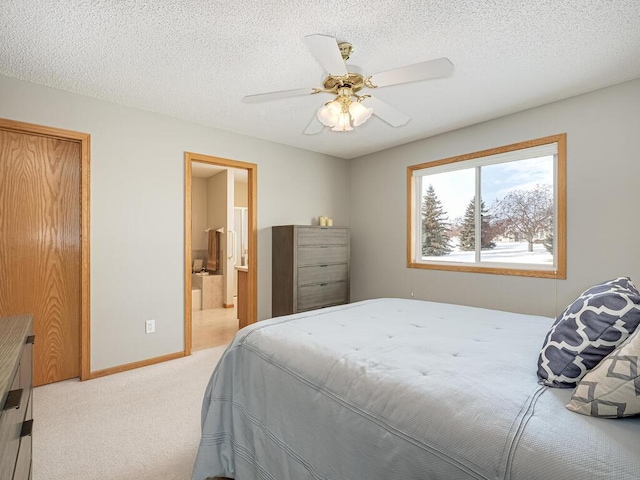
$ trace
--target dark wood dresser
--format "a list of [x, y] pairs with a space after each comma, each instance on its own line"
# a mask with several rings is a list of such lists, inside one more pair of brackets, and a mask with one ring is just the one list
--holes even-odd
[[28, 315], [0, 318], [0, 403], [3, 407], [0, 413], [0, 480], [22, 480], [31, 479], [32, 475], [31, 471], [32, 445], [31, 432], [33, 423], [32, 416], [32, 346], [34, 339], [32, 332], [32, 317]]
[[344, 227], [322, 227], [289, 225], [272, 227], [272, 316], [279, 316], [348, 303], [349, 299], [349, 229]]

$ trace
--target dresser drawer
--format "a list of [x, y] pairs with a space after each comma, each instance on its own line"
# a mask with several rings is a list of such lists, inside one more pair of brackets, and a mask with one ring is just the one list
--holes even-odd
[[343, 264], [338, 264], [302, 267], [298, 268], [298, 285], [300, 286], [317, 284], [321, 283], [342, 282], [347, 282], [347, 263]]
[[323, 245], [347, 245], [348, 241], [348, 230], [345, 228], [337, 228], [330, 227], [326, 228], [298, 228], [297, 232], [298, 246]]
[[30, 475], [32, 454], [32, 436], [30, 434], [20, 437], [19, 449], [14, 472], [13, 480], [28, 480]]
[[346, 263], [348, 258], [348, 250], [346, 245], [333, 245], [331, 246], [321, 246], [299, 247], [297, 250], [297, 258], [298, 266], [304, 266], [319, 265], [337, 263]]
[[[20, 408], [8, 408], [7, 405], [13, 402], [14, 396], [10, 395], [4, 405], [1, 406], [0, 417], [0, 480], [12, 480], [14, 467], [19, 446], [22, 423], [25, 416], [26, 400], [22, 391], [21, 401], [19, 402]], [[10, 388], [10, 392], [16, 392], [20, 390], [20, 368], [18, 368]], [[21, 406], [24, 402], [25, 407]]]
[[308, 310], [325, 306], [342, 304], [347, 302], [347, 282], [330, 283], [298, 287], [298, 292], [297, 311]]
[[32, 406], [31, 400], [32, 372], [32, 344], [34, 338], [31, 334], [32, 326], [32, 319], [30, 315], [23, 315], [0, 319], [0, 392], [2, 400], [0, 400], [0, 480], [25, 480], [29, 478], [31, 466], [31, 440], [30, 436], [32, 423], [30, 419]]
[[27, 480], [31, 478], [30, 474], [32, 466], [32, 438], [31, 431], [33, 423], [32, 416], [33, 401], [31, 391], [27, 399], [26, 415], [24, 421], [21, 425], [21, 435], [13, 480]]
[[31, 397], [32, 385], [32, 354], [33, 344], [27, 343], [24, 347], [22, 353], [19, 366], [20, 388], [23, 390], [20, 408], [23, 416], [27, 413], [27, 406]]

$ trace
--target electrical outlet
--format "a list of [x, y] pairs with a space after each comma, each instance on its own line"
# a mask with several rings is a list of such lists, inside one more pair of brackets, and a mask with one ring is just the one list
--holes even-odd
[[153, 320], [149, 320], [145, 321], [145, 332], [146, 334], [155, 333], [155, 320], [151, 319]]

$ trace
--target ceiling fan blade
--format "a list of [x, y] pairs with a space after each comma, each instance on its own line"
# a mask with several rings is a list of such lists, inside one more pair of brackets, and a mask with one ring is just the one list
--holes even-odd
[[363, 101], [363, 105], [374, 109], [372, 113], [393, 127], [399, 127], [405, 125], [410, 119], [410, 117], [391, 106], [385, 102], [374, 97], [370, 97]]
[[305, 42], [307, 46], [316, 59], [321, 65], [330, 75], [339, 76], [347, 75], [347, 69], [336, 40], [334, 37], [318, 34], [305, 36]]
[[448, 58], [440, 58], [402, 67], [372, 75], [371, 82], [378, 87], [382, 87], [425, 80], [449, 76], [453, 71], [453, 65]]
[[323, 130], [324, 126], [318, 119], [316, 115], [314, 113], [313, 117], [309, 123], [304, 131], [305, 136], [306, 135], [314, 135], [319, 133]]
[[250, 95], [243, 97], [243, 102], [248, 103], [256, 103], [269, 101], [298, 96], [308, 95], [314, 93], [314, 88], [301, 88], [297, 89], [278, 91], [267, 93]]

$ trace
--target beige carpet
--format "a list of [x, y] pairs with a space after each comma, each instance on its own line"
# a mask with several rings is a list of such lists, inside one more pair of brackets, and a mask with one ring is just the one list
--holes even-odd
[[33, 466], [34, 480], [189, 480], [199, 440], [201, 403], [206, 384], [225, 346], [195, 352], [192, 356], [85, 382], [71, 380], [36, 388], [34, 392]]

